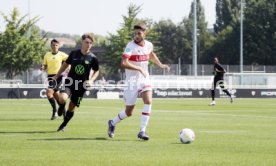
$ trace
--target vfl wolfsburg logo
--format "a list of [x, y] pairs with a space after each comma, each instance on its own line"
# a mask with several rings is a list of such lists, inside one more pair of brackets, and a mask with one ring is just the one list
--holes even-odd
[[83, 65], [78, 65], [75, 67], [75, 71], [78, 75], [82, 75], [85, 71], [85, 69]]

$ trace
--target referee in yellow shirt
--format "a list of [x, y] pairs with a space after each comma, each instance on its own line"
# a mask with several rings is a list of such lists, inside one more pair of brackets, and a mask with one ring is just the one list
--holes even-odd
[[43, 64], [43, 65], [41, 68], [41, 70], [47, 70], [48, 76], [48, 88], [46, 93], [47, 95], [47, 97], [52, 107], [52, 115], [51, 120], [53, 120], [57, 118], [57, 111], [56, 104], [55, 99], [59, 104], [58, 99], [59, 93], [58, 95], [59, 88], [62, 82], [62, 74], [58, 79], [54, 80], [52, 77], [56, 75], [58, 72], [62, 64], [68, 57], [68, 56], [66, 53], [59, 51], [60, 45], [59, 41], [55, 39], [54, 38], [51, 42], [51, 52], [47, 52], [44, 57]]

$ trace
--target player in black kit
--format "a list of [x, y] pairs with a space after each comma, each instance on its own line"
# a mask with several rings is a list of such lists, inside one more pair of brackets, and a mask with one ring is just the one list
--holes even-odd
[[[73, 116], [75, 107], [79, 107], [80, 103], [85, 92], [92, 84], [96, 79], [99, 73], [99, 66], [98, 61], [95, 55], [90, 52], [90, 50], [94, 41], [93, 37], [89, 34], [82, 35], [82, 40], [81, 49], [75, 50], [71, 52], [68, 58], [62, 66], [57, 74], [54, 78], [58, 78], [61, 73], [67, 68], [67, 66], [71, 65], [71, 68], [68, 74], [68, 76], [65, 80], [64, 86], [61, 91], [59, 97], [60, 106], [58, 109], [58, 115], [61, 116], [66, 104], [66, 100], [70, 97], [70, 101], [63, 123], [59, 127], [57, 131], [63, 131], [67, 124]], [[93, 72], [91, 75], [91, 68]]]
[[219, 64], [219, 61], [217, 57], [215, 57], [214, 60], [214, 70], [213, 68], [214, 79], [211, 91], [212, 98], [212, 102], [208, 105], [212, 106], [216, 105], [215, 98], [215, 90], [218, 84], [223, 91], [224, 92], [230, 97], [230, 101], [231, 103], [233, 102], [233, 98], [229, 91], [226, 88], [225, 90], [224, 82], [224, 78], [223, 78], [225, 73], [226, 73], [225, 69]]

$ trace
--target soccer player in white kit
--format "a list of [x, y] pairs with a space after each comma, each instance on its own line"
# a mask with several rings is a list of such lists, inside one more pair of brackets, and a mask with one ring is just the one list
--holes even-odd
[[138, 95], [141, 95], [144, 103], [144, 107], [142, 111], [141, 120], [140, 130], [138, 134], [138, 139], [149, 140], [149, 137], [146, 132], [146, 128], [150, 117], [152, 100], [152, 89], [151, 84], [149, 79], [148, 66], [150, 60], [157, 64], [160, 68], [169, 70], [168, 65], [162, 64], [156, 55], [153, 51], [153, 46], [151, 42], [145, 40], [146, 32], [146, 28], [144, 24], [138, 24], [134, 26], [134, 40], [128, 43], [126, 47], [122, 56], [122, 60], [121, 65], [125, 69], [125, 73], [126, 77], [125, 82], [127, 85], [124, 91], [124, 99], [126, 107], [113, 119], [108, 121], [108, 134], [110, 138], [114, 138], [115, 134], [115, 127], [117, 123], [128, 117], [132, 115]]

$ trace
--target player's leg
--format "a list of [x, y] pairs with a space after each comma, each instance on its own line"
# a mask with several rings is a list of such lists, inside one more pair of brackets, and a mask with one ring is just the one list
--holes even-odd
[[53, 96], [59, 106], [59, 91], [54, 91], [54, 92]]
[[65, 108], [66, 104], [66, 101], [71, 94], [71, 87], [69, 87], [73, 84], [72, 83], [70, 79], [71, 78], [65, 79], [64, 79], [61, 77], [60, 77], [56, 80], [58, 80], [58, 88], [60, 91], [59, 95], [58, 100], [57, 99], [59, 105], [58, 112], [58, 116], [62, 116], [63, 114], [63, 118], [65, 116], [65, 112], [66, 112]]
[[213, 106], [216, 104], [215, 99], [215, 91], [217, 84], [217, 82], [218, 80], [214, 78], [212, 86], [211, 91], [212, 102], [208, 105]]
[[59, 105], [59, 93], [60, 87], [62, 83], [62, 77], [59, 77], [56, 81], [56, 85], [53, 90], [54, 90], [54, 91], [53, 95], [58, 105]]
[[115, 135], [115, 126], [124, 119], [131, 116], [134, 110], [135, 105], [137, 98], [138, 92], [135, 88], [135, 90], [126, 89], [124, 92], [124, 100], [126, 105], [125, 109], [118, 113], [118, 115], [111, 120], [108, 121], [108, 134], [110, 138], [113, 138]]
[[72, 118], [74, 115], [74, 111], [76, 106], [71, 100], [68, 107], [68, 109], [64, 117], [64, 119], [62, 123], [59, 127], [57, 131], [64, 131], [64, 130], [68, 123]]
[[51, 120], [53, 120], [57, 118], [57, 114], [56, 113], [57, 111], [56, 104], [54, 96], [54, 90], [50, 88], [48, 88], [46, 92], [47, 97], [49, 102], [52, 107], [52, 113]]
[[71, 94], [71, 89], [68, 87], [64, 87], [66, 88], [59, 93], [59, 97], [58, 102], [59, 100], [58, 116], [65, 115], [66, 109], [65, 111], [66, 102], [68, 98]]
[[57, 131], [64, 131], [64, 129], [67, 125], [70, 120], [71, 120], [74, 115], [74, 111], [76, 106], [79, 107], [84, 93], [85, 91], [80, 90], [78, 91], [73, 91], [70, 98], [71, 100], [70, 102], [64, 118], [63, 122], [59, 127]]
[[141, 117], [141, 121], [140, 130], [138, 134], [138, 138], [145, 140], [148, 140], [149, 138], [149, 137], [146, 133], [146, 128], [148, 124], [150, 118], [152, 103], [152, 90], [148, 90], [141, 93], [141, 95], [144, 103], [144, 107], [142, 111]]
[[229, 91], [226, 89], [225, 90], [224, 81], [222, 80], [220, 80], [219, 85], [220, 87], [223, 91], [225, 93], [230, 97], [230, 102], [232, 103], [233, 102], [233, 98]]
[[52, 115], [51, 120], [57, 119], [55, 118], [57, 117], [56, 114], [57, 111], [56, 104], [54, 96], [54, 93], [57, 86], [57, 81], [52, 78], [54, 76], [52, 75], [48, 75], [48, 88], [46, 92], [47, 97], [49, 102], [52, 107]]

